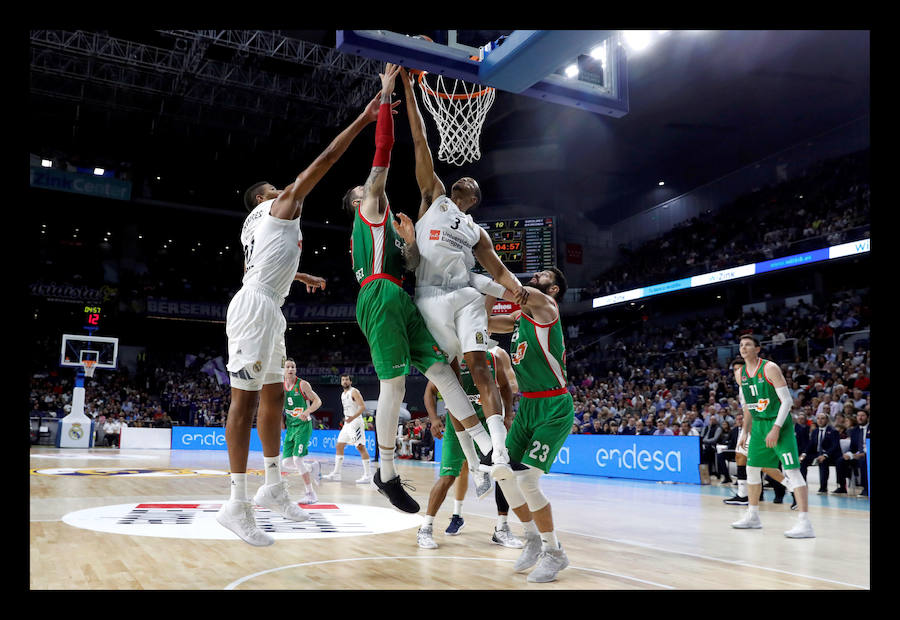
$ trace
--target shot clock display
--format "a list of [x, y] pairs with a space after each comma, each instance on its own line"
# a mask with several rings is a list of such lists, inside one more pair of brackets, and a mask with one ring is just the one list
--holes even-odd
[[85, 328], [92, 331], [94, 330], [99, 329], [102, 315], [102, 308], [99, 306], [94, 306], [86, 305], [84, 308], [84, 324]]
[[[483, 221], [478, 222], [486, 231], [491, 239], [495, 251], [505, 266], [516, 276], [527, 276], [556, 265], [556, 217], [547, 217], [495, 220]], [[475, 270], [484, 274], [484, 269], [476, 263]]]

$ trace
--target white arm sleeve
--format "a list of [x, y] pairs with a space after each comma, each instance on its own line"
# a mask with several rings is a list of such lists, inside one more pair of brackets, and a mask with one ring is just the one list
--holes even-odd
[[739, 389], [738, 391], [739, 397], [739, 401], [742, 407], [742, 408], [747, 404], [744, 397], [743, 392], [743, 391]]
[[482, 293], [488, 295], [498, 298], [502, 298], [506, 290], [504, 286], [487, 276], [473, 272], [469, 272], [469, 284]]
[[776, 425], [783, 427], [785, 420], [789, 417], [793, 402], [789, 388], [787, 386], [777, 387], [775, 391], [781, 402], [781, 404], [775, 422]]

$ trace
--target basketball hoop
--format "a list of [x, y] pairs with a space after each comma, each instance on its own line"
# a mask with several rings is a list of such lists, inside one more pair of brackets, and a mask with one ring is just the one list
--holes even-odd
[[85, 376], [90, 378], [92, 377], [96, 368], [96, 360], [83, 360], [82, 364]]
[[496, 89], [451, 78], [445, 79], [440, 73], [434, 77], [430, 85], [426, 79], [427, 71], [411, 70], [411, 72], [418, 75], [418, 82], [426, 109], [430, 112], [436, 123], [440, 137], [438, 156], [439, 160], [459, 166], [476, 161], [481, 157], [479, 141], [484, 120], [495, 99]]

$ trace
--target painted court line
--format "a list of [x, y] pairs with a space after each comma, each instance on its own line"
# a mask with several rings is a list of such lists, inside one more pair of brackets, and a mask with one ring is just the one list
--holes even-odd
[[[514, 563], [514, 560], [510, 560], [494, 558], [482, 558], [455, 556], [379, 556], [375, 557], [350, 558], [318, 561], [295, 564], [269, 569], [245, 576], [227, 585], [224, 589], [231, 590], [248, 581], [260, 576], [288, 569], [335, 563], [380, 560], [420, 560], [424, 559], [431, 560], [470, 560]], [[594, 569], [571, 566], [567, 569], [581, 570], [598, 573], [668, 589], [675, 589], [674, 587], [620, 574]]]
[[738, 560], [732, 560], [677, 550], [670, 549], [651, 544], [621, 539], [610, 538], [577, 532], [569, 530], [557, 530], [566, 533], [583, 536], [616, 543], [630, 545], [675, 554], [751, 568], [775, 572], [808, 579], [826, 582], [856, 588], [868, 590], [869, 586], [860, 585], [814, 576], [784, 570], [765, 566], [761, 566]]

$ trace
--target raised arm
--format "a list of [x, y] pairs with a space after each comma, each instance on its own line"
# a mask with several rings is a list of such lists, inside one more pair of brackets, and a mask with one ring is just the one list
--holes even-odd
[[525, 289], [517, 278], [504, 265], [495, 251], [489, 236], [485, 230], [481, 229], [480, 238], [473, 248], [473, 254], [476, 259], [498, 284], [512, 292], [515, 297], [514, 301], [522, 305], [527, 299]]
[[427, 136], [424, 121], [417, 104], [413, 83], [414, 77], [410, 76], [405, 69], [401, 69], [402, 79], [404, 88], [407, 112], [414, 145], [416, 178], [421, 194], [421, 200], [417, 219], [421, 218], [435, 199], [446, 193], [445, 187], [434, 171], [434, 164], [430, 149], [427, 142]]
[[275, 200], [270, 210], [272, 216], [282, 219], [295, 219], [300, 216], [304, 199], [324, 175], [340, 158], [358, 134], [369, 124], [377, 119], [379, 108], [380, 93], [368, 103], [366, 108], [347, 128], [343, 130], [309, 166], [297, 176], [293, 183], [289, 184]]
[[375, 135], [376, 149], [371, 170], [363, 188], [363, 195], [360, 211], [367, 220], [374, 221], [380, 221], [388, 205], [385, 189], [394, 137], [392, 95], [396, 78], [399, 72], [400, 67], [391, 63], [386, 63], [384, 73], [379, 74], [382, 86], [378, 100], [378, 108]]

